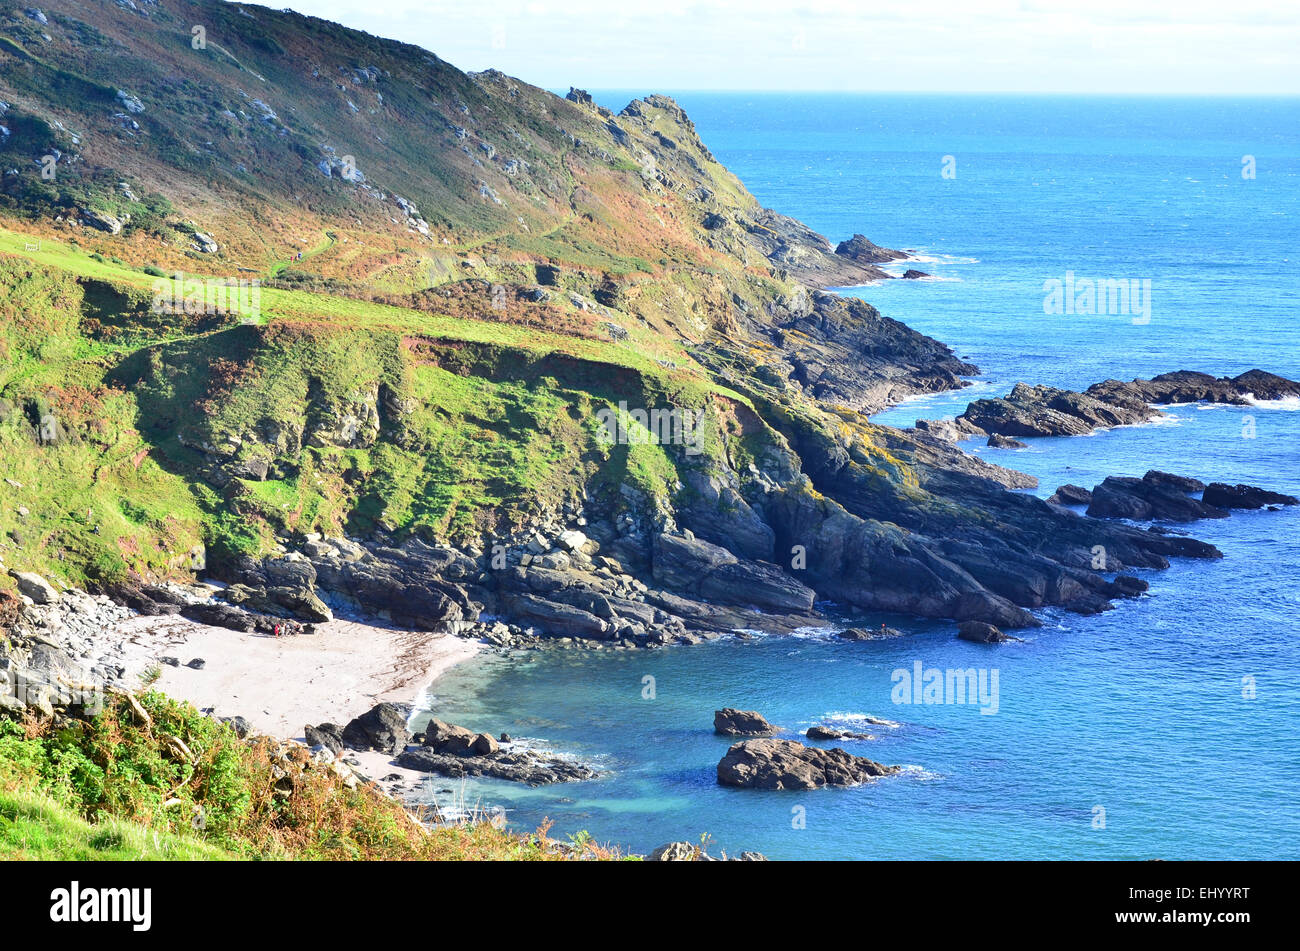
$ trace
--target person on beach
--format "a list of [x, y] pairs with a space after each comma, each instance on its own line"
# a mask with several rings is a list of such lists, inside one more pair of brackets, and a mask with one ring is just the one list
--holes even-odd
[[275, 637], [278, 638], [281, 636], [281, 629], [278, 623], [273, 626], [273, 632]]

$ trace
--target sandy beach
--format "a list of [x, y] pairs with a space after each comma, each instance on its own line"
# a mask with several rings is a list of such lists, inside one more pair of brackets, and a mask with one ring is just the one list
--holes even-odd
[[[448, 634], [398, 630], [340, 618], [317, 626], [317, 634], [276, 637], [202, 625], [175, 616], [137, 617], [124, 621], [114, 633], [122, 647], [116, 660], [131, 673], [142, 674], [164, 657], [175, 657], [181, 666], [162, 665], [156, 688], [219, 716], [243, 716], [256, 731], [283, 738], [302, 738], [305, 724], [325, 722], [344, 724], [381, 701], [411, 703], [438, 676], [476, 653], [480, 644]], [[201, 670], [185, 666], [197, 658], [204, 662]]]

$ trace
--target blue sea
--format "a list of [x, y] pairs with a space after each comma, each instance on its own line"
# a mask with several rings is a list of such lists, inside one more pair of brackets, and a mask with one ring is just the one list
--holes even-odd
[[[513, 825], [527, 830], [550, 818], [559, 837], [584, 833], [635, 851], [708, 835], [712, 851], [758, 850], [775, 859], [1052, 858], [1109, 859], [1300, 858], [1300, 507], [1195, 524], [1192, 533], [1224, 550], [1222, 562], [1178, 562], [1166, 572], [1145, 572], [1150, 595], [1090, 618], [1049, 611], [1021, 642], [991, 648], [957, 641], [952, 624], [875, 614], [851, 619], [869, 627], [887, 621], [908, 636], [875, 643], [847, 643], [821, 636], [768, 636], [650, 652], [540, 652], [482, 657], [435, 682], [424, 702], [441, 717], [592, 761], [605, 772], [590, 782], [529, 790], [501, 782], [433, 780], [428, 798], [503, 807]], [[952, 347], [984, 371], [966, 390], [909, 401], [876, 417], [894, 426], [959, 413], [973, 397], [1004, 394], [1019, 380], [1074, 388], [1184, 368], [1234, 375], [1255, 366], [1300, 379], [1300, 100], [971, 96], [758, 95], [675, 93], [710, 148], [765, 205], [801, 219], [836, 242], [858, 231], [882, 246], [911, 250], [929, 278], [845, 290]], [[1300, 494], [1300, 405], [1176, 406], [1166, 423], [1034, 441], [1024, 450], [965, 449], [1039, 477], [1043, 497], [1064, 481], [1091, 487], [1109, 474], [1139, 475], [1151, 468]], [[737, 791], [717, 786], [714, 767], [730, 743], [711, 732], [713, 710], [725, 706], [760, 710], [774, 723], [801, 732], [814, 722], [864, 730], [876, 739], [838, 745], [905, 771], [867, 786], [807, 792]], [[896, 703], [895, 671], [922, 669], [976, 669], [997, 678], [996, 705]], [[1044, 313], [1045, 282], [1131, 279], [1150, 290], [1143, 313]], [[597, 93], [615, 111], [646, 91]]]

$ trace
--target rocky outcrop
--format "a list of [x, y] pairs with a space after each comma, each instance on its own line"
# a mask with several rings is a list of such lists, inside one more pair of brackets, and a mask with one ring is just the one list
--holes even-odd
[[1163, 405], [1202, 402], [1248, 405], [1254, 400], [1274, 400], [1300, 395], [1300, 383], [1259, 369], [1253, 369], [1234, 377], [1215, 377], [1206, 373], [1184, 370], [1161, 374], [1149, 380], [1138, 379], [1128, 382], [1109, 380], [1090, 386], [1087, 391], [1088, 395], [1111, 402], [1128, 402], [1136, 400]]
[[1194, 480], [1152, 470], [1140, 479], [1127, 477], [1109, 477], [1093, 489], [1087, 515], [1097, 518], [1122, 518], [1132, 520], [1157, 520], [1187, 522], [1205, 518], [1222, 518], [1228, 515], [1227, 511], [1191, 497], [1188, 493], [1205, 489], [1204, 484]]
[[854, 234], [851, 238], [840, 242], [835, 249], [835, 254], [858, 263], [871, 264], [878, 264], [907, 258], [906, 253], [881, 247], [868, 240], [863, 234]]
[[816, 593], [772, 564], [739, 559], [726, 549], [698, 538], [661, 533], [655, 537], [653, 571], [655, 580], [676, 590], [698, 594], [706, 599], [789, 613], [806, 613], [811, 611]]
[[1207, 505], [1225, 509], [1259, 509], [1267, 506], [1300, 504], [1300, 500], [1295, 497], [1244, 484], [1231, 485], [1215, 482], [1205, 487], [1202, 500]]
[[1300, 395], [1300, 383], [1257, 369], [1229, 379], [1191, 371], [1179, 371], [1127, 382], [1108, 380], [1092, 385], [1084, 393], [1018, 383], [1005, 398], [977, 400], [957, 419], [991, 434], [1006, 436], [1044, 436], [1085, 435], [1100, 427], [1140, 424], [1163, 415], [1150, 404], [1168, 405], [1181, 403], [1206, 402], [1247, 405], [1256, 400], [1272, 400]]
[[425, 728], [423, 736], [423, 745], [437, 753], [456, 756], [478, 756], [495, 754], [500, 751], [499, 742], [487, 733], [480, 733], [436, 719], [431, 719]]
[[758, 711], [744, 711], [733, 708], [725, 708], [714, 712], [714, 732], [720, 735], [733, 736], [748, 736], [755, 737], [771, 735], [777, 731]]
[[483, 776], [504, 779], [534, 786], [591, 779], [598, 775], [595, 770], [583, 764], [558, 757], [547, 757], [533, 751], [498, 751], [493, 753], [465, 756], [452, 753], [440, 753], [428, 747], [412, 747], [396, 757], [395, 763], [401, 767], [450, 777]]
[[1099, 427], [1144, 423], [1160, 414], [1139, 398], [1118, 393], [1111, 394], [1105, 399], [1086, 394], [1044, 386], [1033, 386], [1018, 382], [1006, 398], [975, 400], [958, 418], [990, 434], [1012, 437], [1031, 437], [1087, 434]]
[[854, 756], [839, 748], [825, 749], [806, 746], [794, 741], [775, 739], [755, 739], [738, 742], [731, 747], [717, 765], [717, 780], [720, 785], [739, 788], [782, 790], [802, 790], [833, 786], [855, 785], [899, 772], [900, 767], [883, 765], [866, 758]]

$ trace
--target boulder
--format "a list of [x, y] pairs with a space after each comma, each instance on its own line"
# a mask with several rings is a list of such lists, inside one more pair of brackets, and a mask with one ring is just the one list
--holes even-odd
[[728, 736], [770, 736], [777, 730], [758, 711], [742, 711], [730, 707], [715, 711], [714, 724], [715, 733]]
[[59, 597], [57, 590], [47, 581], [37, 573], [10, 570], [9, 574], [15, 581], [20, 592], [28, 597], [36, 604], [44, 605], [56, 603]]
[[403, 751], [412, 738], [407, 726], [407, 713], [392, 703], [381, 703], [350, 722], [342, 729], [341, 738], [344, 744], [354, 749], [365, 750], [373, 749], [395, 756]]
[[474, 745], [478, 736], [475, 732], [463, 727], [447, 723], [438, 719], [431, 719], [425, 728], [423, 745], [440, 753], [463, 756], [474, 755]]
[[342, 728], [332, 723], [325, 722], [315, 726], [307, 725], [303, 733], [308, 747], [323, 746], [328, 749], [336, 756], [342, 753], [344, 746], [343, 733]]
[[770, 739], [745, 740], [732, 745], [717, 765], [717, 781], [720, 785], [739, 788], [785, 790], [855, 785], [898, 772], [900, 767], [883, 765], [866, 758], [854, 756], [839, 748], [824, 749], [806, 746], [795, 741]]

